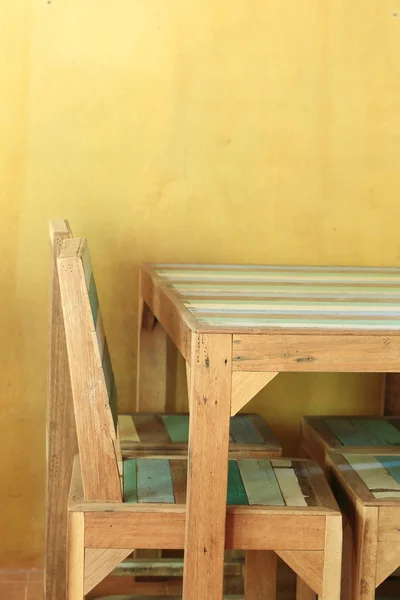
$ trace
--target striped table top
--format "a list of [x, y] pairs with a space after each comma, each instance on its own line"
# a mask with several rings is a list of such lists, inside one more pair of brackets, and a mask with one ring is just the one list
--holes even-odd
[[[285, 459], [247, 459], [229, 460], [228, 474], [227, 505], [307, 507], [324, 506], [312, 479], [317, 474], [322, 478], [322, 474], [314, 461], [305, 461]], [[186, 500], [187, 459], [146, 458], [124, 459], [124, 501], [130, 503], [151, 503], [184, 504]]]
[[231, 331], [258, 330], [297, 330], [392, 332], [400, 331], [400, 269], [394, 268], [318, 267], [304, 266], [198, 265], [192, 264], [154, 264], [147, 267], [156, 285], [165, 286], [176, 296], [197, 322], [199, 329], [214, 329]]

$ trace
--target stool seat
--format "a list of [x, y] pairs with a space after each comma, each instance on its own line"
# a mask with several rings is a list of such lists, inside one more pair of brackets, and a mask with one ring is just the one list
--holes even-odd
[[350, 592], [355, 600], [373, 600], [375, 596], [375, 589], [400, 566], [400, 455], [383, 455], [369, 454], [366, 450], [362, 453], [348, 452], [329, 452], [326, 457], [326, 465], [332, 488], [350, 526], [353, 558], [354, 563], [353, 572], [347, 576], [349, 582], [353, 577], [353, 587]]
[[[174, 455], [186, 455], [188, 450], [189, 426], [189, 413], [124, 413], [118, 415], [118, 421], [121, 447], [122, 453], [126, 456], [149, 455], [153, 456]], [[237, 456], [242, 454], [254, 456], [275, 457], [282, 456], [282, 446], [260, 415], [240, 413], [230, 418], [230, 445], [229, 449], [231, 456]]]
[[340, 416], [307, 416], [302, 419], [301, 432], [302, 436], [301, 443], [305, 453], [317, 460], [320, 464], [324, 464], [325, 454], [330, 451], [367, 453], [377, 454], [381, 452], [385, 454], [400, 452], [400, 418], [396, 417]]

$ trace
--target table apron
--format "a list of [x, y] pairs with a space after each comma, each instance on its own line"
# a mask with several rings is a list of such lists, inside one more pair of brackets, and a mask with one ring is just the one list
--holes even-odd
[[232, 371], [325, 372], [400, 372], [400, 335], [324, 335], [244, 334], [235, 334], [233, 338]]

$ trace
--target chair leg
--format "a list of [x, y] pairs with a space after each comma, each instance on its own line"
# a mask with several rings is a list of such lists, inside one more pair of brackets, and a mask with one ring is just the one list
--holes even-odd
[[277, 555], [272, 551], [247, 551], [245, 562], [245, 600], [276, 600]]
[[355, 580], [355, 600], [374, 600], [375, 596], [376, 582], [377, 547], [378, 529], [378, 507], [363, 507], [357, 504], [356, 509], [356, 534], [355, 538], [356, 557]]
[[68, 549], [67, 572], [67, 600], [84, 600], [84, 559], [85, 555], [84, 542], [84, 518], [83, 513], [77, 512], [70, 512], [68, 516]]
[[317, 600], [317, 594], [297, 575], [296, 582], [296, 600]]
[[341, 577], [342, 555], [342, 542], [343, 538], [342, 523], [342, 516], [337, 514], [326, 517], [325, 544], [323, 574], [323, 580], [322, 584], [323, 592], [320, 600], [340, 600], [341, 594]]

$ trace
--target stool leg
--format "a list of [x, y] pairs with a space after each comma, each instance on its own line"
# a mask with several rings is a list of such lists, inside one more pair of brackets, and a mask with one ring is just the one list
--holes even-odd
[[355, 583], [355, 600], [374, 600], [375, 596], [376, 582], [377, 547], [378, 529], [378, 507], [364, 507], [357, 503], [356, 510], [356, 530], [355, 534], [356, 562]]
[[323, 592], [321, 596], [321, 600], [340, 600], [341, 590], [341, 577], [342, 555], [342, 540], [343, 536], [342, 527], [342, 516], [337, 514], [326, 517], [325, 542], [324, 558], [323, 577], [322, 588], [323, 586]]
[[83, 513], [77, 512], [70, 512], [68, 516], [68, 548], [67, 571], [67, 600], [84, 600], [84, 558], [85, 554], [84, 547], [84, 520]]
[[245, 562], [245, 600], [276, 600], [276, 586], [277, 564], [277, 555], [272, 551], [247, 551]]
[[317, 594], [297, 575], [296, 582], [296, 600], [317, 600]]

